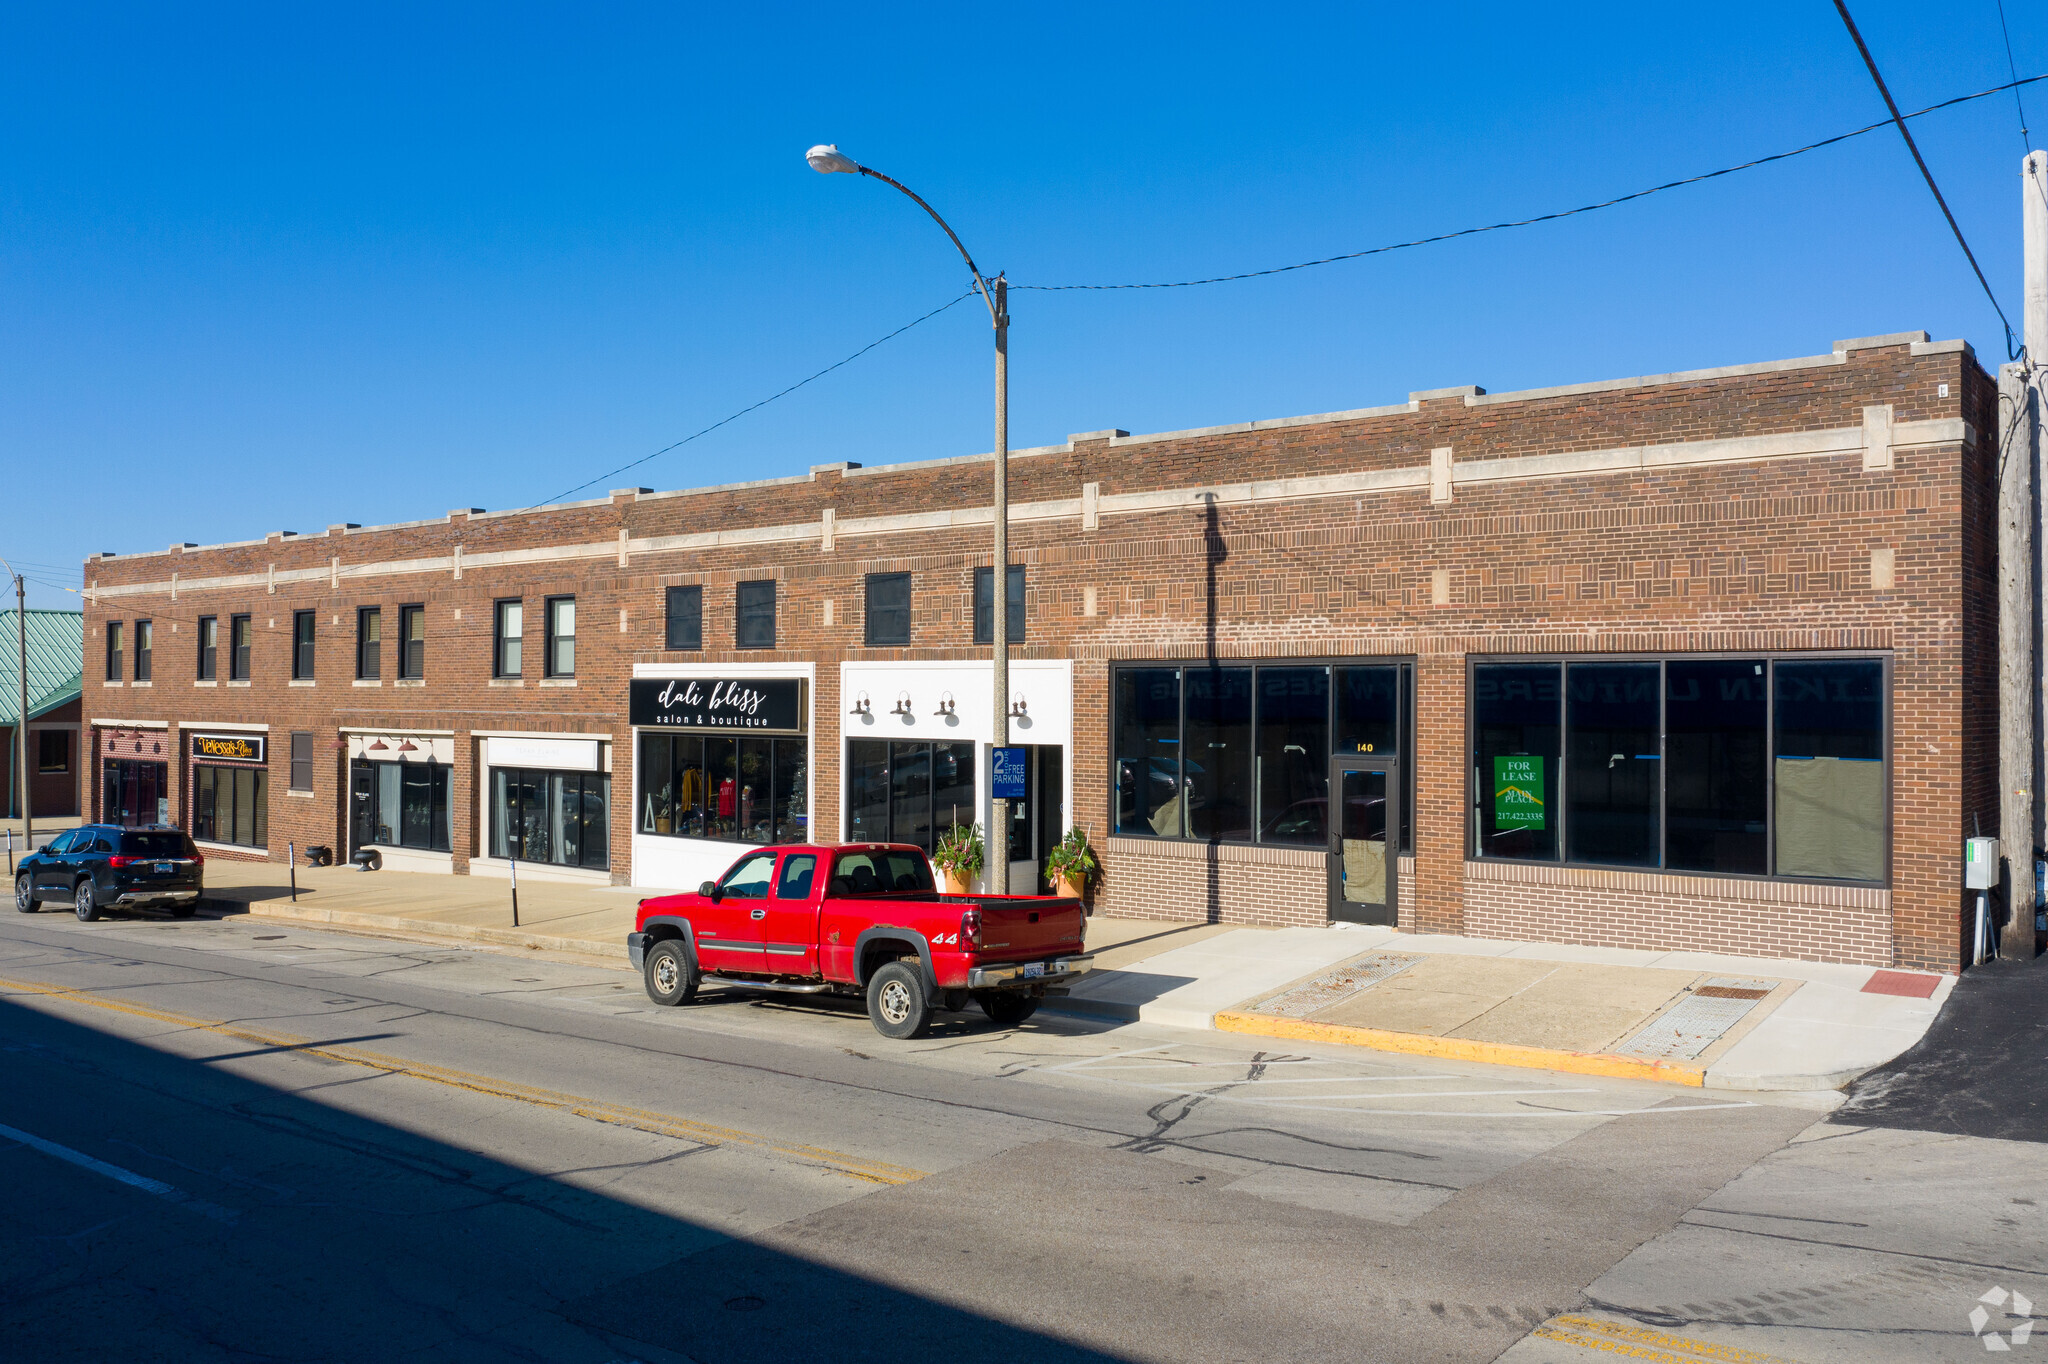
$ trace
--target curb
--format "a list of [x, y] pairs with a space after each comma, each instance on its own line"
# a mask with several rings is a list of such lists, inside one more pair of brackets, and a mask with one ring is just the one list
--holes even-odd
[[604, 964], [624, 968], [623, 950], [616, 959], [600, 942], [532, 933], [521, 930], [490, 928], [283, 904], [249, 904], [247, 911], [251, 917], [378, 931], [394, 936], [417, 937], [463, 943], [476, 943], [558, 953], [603, 960]]
[[1627, 1057], [1406, 1033], [1223, 1010], [1214, 1016], [1214, 1027], [1220, 1031], [1362, 1047], [1381, 1051], [1446, 1059], [1702, 1087], [1706, 1084], [1706, 1067], [1686, 1063], [1641, 1060]]

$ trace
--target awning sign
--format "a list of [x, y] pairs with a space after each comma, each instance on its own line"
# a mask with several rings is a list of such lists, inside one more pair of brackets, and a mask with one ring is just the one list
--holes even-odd
[[679, 678], [675, 679], [637, 679], [630, 681], [630, 721], [631, 725], [759, 734], [804, 734], [803, 681], [789, 678]]
[[1546, 828], [1546, 810], [1543, 797], [1545, 757], [1540, 756], [1495, 756], [1494, 761], [1494, 822], [1497, 829], [1522, 828], [1540, 830]]

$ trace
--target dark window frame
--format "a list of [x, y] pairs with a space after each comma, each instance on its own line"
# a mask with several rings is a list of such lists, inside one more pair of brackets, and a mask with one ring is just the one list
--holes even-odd
[[[734, 603], [734, 644], [736, 649], [774, 650], [777, 646], [778, 579], [751, 579], [735, 584]], [[766, 622], [765, 640], [759, 637], [749, 638], [750, 623], [756, 627], [764, 617]], [[765, 612], [760, 601], [760, 589], [765, 589]], [[757, 600], [748, 602], [750, 594]]]
[[[1272, 669], [1327, 668], [1331, 671], [1327, 732], [1334, 741], [1337, 727], [1337, 669], [1392, 668], [1396, 675], [1396, 749], [1381, 754], [1325, 754], [1325, 763], [1340, 756], [1391, 760], [1390, 776], [1400, 793], [1399, 815], [1403, 833], [1398, 857], [1415, 857], [1417, 791], [1420, 784], [1416, 746], [1416, 671], [1419, 659], [1414, 655], [1360, 656], [1328, 656], [1217, 658], [1217, 667], [1253, 669], [1252, 747], [1257, 753], [1259, 725], [1259, 670]], [[1106, 717], [1106, 828], [1116, 837], [1118, 809], [1117, 699], [1120, 673], [1127, 671], [1180, 670], [1178, 732], [1184, 741], [1187, 722], [1187, 672], [1205, 670], [1206, 664], [1181, 659], [1118, 660], [1110, 667]], [[1310, 845], [1278, 841], [1261, 842], [1255, 838], [1265, 812], [1254, 809], [1254, 840], [1221, 839], [1178, 834], [1144, 836], [1146, 842], [1313, 850]], [[1259, 798], [1257, 764], [1250, 781], [1255, 800]]]
[[[1520, 655], [1476, 654], [1467, 656], [1465, 672], [1462, 833], [1466, 861], [1601, 869], [1650, 875], [1888, 889], [1895, 887], [1895, 673], [1893, 653], [1876, 650], [1826, 651], [1756, 651], [1583, 654], [1555, 653]], [[1763, 728], [1767, 758], [1774, 759], [1777, 740], [1777, 664], [1808, 662], [1874, 662], [1880, 664], [1884, 876], [1879, 880], [1855, 880], [1778, 874], [1776, 781], [1765, 777], [1766, 872], [1703, 871], [1668, 867], [1669, 807], [1668, 756], [1660, 762], [1659, 861], [1657, 866], [1619, 865], [1565, 860], [1488, 857], [1473, 850], [1473, 814], [1476, 807], [1472, 760], [1476, 745], [1475, 670], [1481, 666], [1592, 663], [1656, 663], [1660, 665], [1659, 751], [1668, 755], [1667, 666], [1672, 662], [1753, 661], [1764, 665], [1766, 708]], [[1562, 784], [1568, 771], [1569, 757], [1561, 751], [1559, 763], [1560, 821], [1569, 817], [1569, 800]], [[1557, 832], [1560, 851], [1566, 847], [1566, 830]], [[1565, 711], [1560, 689], [1560, 742]]]
[[195, 647], [196, 653], [195, 676], [198, 681], [217, 681], [218, 617], [213, 615], [197, 617], [195, 633]]
[[[456, 820], [452, 764], [434, 762], [420, 763], [384, 762], [359, 758], [350, 763], [350, 789], [354, 789], [354, 772], [367, 769], [372, 773], [368, 815], [374, 832], [382, 817], [383, 767], [399, 769], [399, 808], [382, 827], [395, 831], [395, 839], [388, 841], [374, 839], [356, 842], [357, 847], [394, 848], [443, 853], [452, 852]], [[425, 772], [428, 789], [427, 821], [428, 835], [425, 842], [405, 842], [404, 779], [407, 769]]]
[[138, 682], [147, 682], [153, 680], [153, 657], [154, 623], [152, 619], [139, 619], [132, 623], [131, 649], [133, 658], [132, 679]]
[[[377, 681], [382, 679], [382, 606], [358, 606], [356, 636], [356, 679], [364, 681]], [[367, 626], [373, 619], [377, 624], [377, 640], [370, 640], [367, 636]]]
[[[813, 739], [808, 733], [749, 736], [693, 730], [644, 727], [634, 730], [631, 788], [635, 804], [628, 817], [632, 835], [749, 847], [808, 842], [816, 826], [811, 816]], [[711, 770], [704, 758], [706, 742], [749, 738], [768, 745], [769, 791], [761, 797], [770, 831], [768, 841], [689, 831], [683, 827], [694, 813], [711, 815], [718, 792], [708, 786]], [[676, 760], [679, 745], [698, 744], [700, 783], [694, 787], [702, 806], [687, 803]], [[666, 754], [668, 775], [660, 788], [647, 785], [646, 747], [650, 741], [661, 744]], [[777, 825], [788, 822], [787, 838], [775, 838]], [[802, 810], [791, 808], [791, 795], [801, 794]], [[671, 826], [665, 831], [654, 826], [664, 817]], [[791, 784], [786, 788], [782, 776], [787, 771]], [[733, 815], [716, 815], [718, 819], [737, 818]]]
[[[426, 640], [426, 607], [424, 603], [403, 603], [398, 607], [398, 623], [399, 631], [397, 640], [398, 678], [405, 680], [423, 680]], [[419, 627], [419, 639], [411, 638], [411, 626], [415, 621]]]
[[[71, 738], [74, 731], [64, 729], [40, 728], [35, 731], [38, 737], [37, 773], [42, 774], [62, 774], [71, 772]], [[60, 741], [55, 747], [61, 752], [61, 758], [56, 766], [50, 765], [50, 752], [53, 739]]]
[[[520, 678], [523, 674], [525, 628], [523, 597], [494, 599], [493, 613], [492, 678]], [[505, 627], [507, 607], [518, 609], [520, 632], [515, 635], [508, 634]], [[508, 666], [507, 645], [515, 646], [519, 652], [516, 666]]]
[[253, 662], [253, 627], [252, 616], [247, 613], [230, 615], [230, 680], [247, 681], [251, 678]]
[[[575, 645], [577, 632], [572, 618], [571, 629], [565, 634], [557, 630], [558, 607], [566, 602], [573, 612], [576, 601], [575, 594], [558, 594], [545, 597], [543, 603], [544, 651], [544, 677], [567, 679], [575, 677]], [[569, 667], [560, 668], [560, 646], [565, 640], [569, 647]]]
[[301, 610], [293, 612], [292, 659], [291, 679], [297, 681], [314, 680], [317, 658], [317, 611]]
[[[973, 569], [970, 590], [970, 615], [973, 643], [991, 646], [994, 642], [992, 601], [989, 605], [987, 630], [982, 625], [984, 598], [983, 582], [987, 583], [987, 594], [992, 598], [994, 589], [994, 569], [992, 565]], [[1006, 604], [1008, 579], [1014, 578], [1019, 584], [1015, 615], [1007, 640], [1008, 644], [1014, 646], [1024, 641], [1028, 624], [1029, 580], [1025, 564], [1011, 564], [1006, 579]]]
[[[863, 579], [863, 640], [868, 647], [908, 647], [912, 642], [914, 594], [913, 574], [909, 572], [868, 573]], [[902, 594], [901, 604], [877, 605], [877, 589], [894, 589], [899, 587]], [[892, 628], [877, 628], [880, 622], [889, 622]], [[895, 626], [895, 618], [900, 611], [900, 627]]]
[[288, 791], [312, 792], [314, 778], [313, 733], [309, 731], [292, 731], [289, 736], [289, 750]]
[[664, 649], [671, 651], [700, 651], [703, 647], [703, 589], [701, 585], [668, 585], [664, 595]]
[[105, 680], [115, 683], [124, 680], [123, 649], [123, 640], [125, 636], [125, 621], [107, 621], [104, 628]]

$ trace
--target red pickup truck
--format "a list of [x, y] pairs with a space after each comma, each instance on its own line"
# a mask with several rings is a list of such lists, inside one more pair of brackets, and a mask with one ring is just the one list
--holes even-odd
[[936, 1007], [962, 1011], [971, 1000], [999, 1025], [1012, 1026], [1031, 1016], [1047, 993], [1058, 993], [1093, 964], [1084, 950], [1085, 916], [1080, 900], [1055, 897], [939, 894], [925, 853], [913, 845], [851, 844], [834, 846], [796, 845], [760, 849], [742, 856], [717, 882], [705, 882], [698, 892], [643, 899], [627, 948], [651, 998], [664, 1006], [688, 1003], [707, 976], [757, 990], [802, 994], [864, 995], [874, 1028], [891, 1039], [915, 1038], [925, 1031]]

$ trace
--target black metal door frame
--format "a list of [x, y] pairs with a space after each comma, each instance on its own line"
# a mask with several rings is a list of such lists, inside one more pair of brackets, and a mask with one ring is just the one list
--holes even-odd
[[[1393, 755], [1369, 758], [1345, 755], [1331, 758], [1327, 826], [1327, 918], [1333, 921], [1394, 925], [1398, 923], [1398, 865], [1400, 853], [1399, 758]], [[1381, 908], [1345, 900], [1342, 843], [1345, 774], [1355, 772], [1372, 772], [1381, 774], [1385, 793], [1386, 873], [1385, 905]]]

